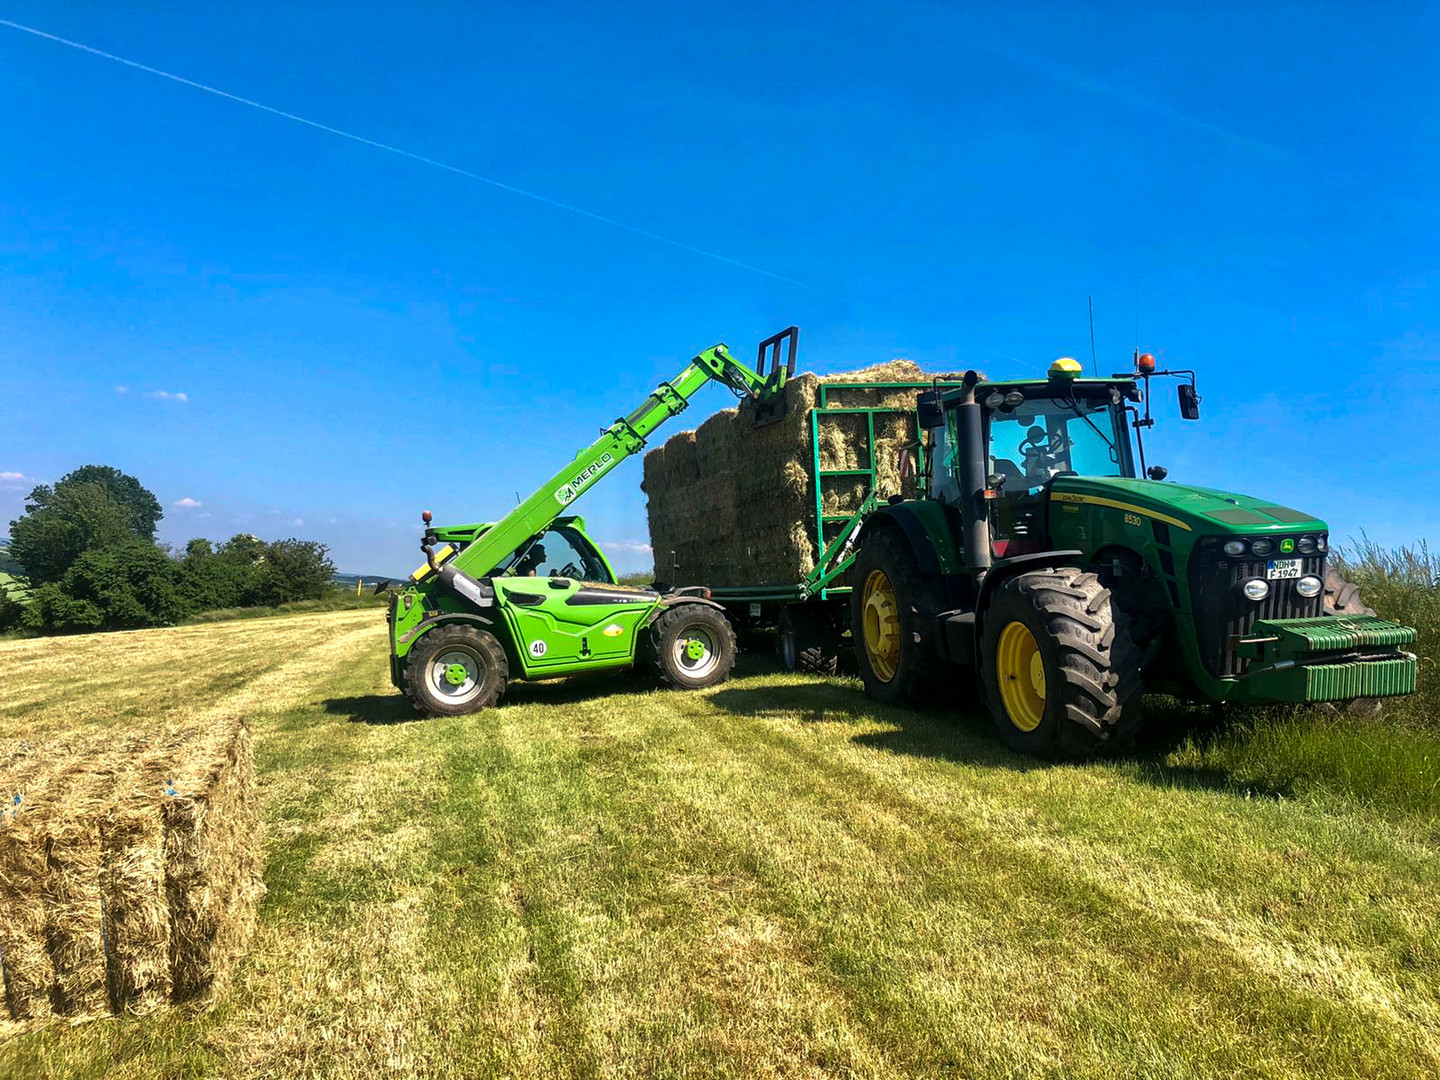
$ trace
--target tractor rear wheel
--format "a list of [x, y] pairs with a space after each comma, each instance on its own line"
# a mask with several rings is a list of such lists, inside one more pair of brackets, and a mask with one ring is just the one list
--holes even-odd
[[707, 605], [693, 602], [676, 604], [662, 613], [651, 626], [651, 655], [658, 679], [666, 686], [684, 690], [699, 690], [724, 682], [733, 670], [738, 650], [733, 628], [723, 612]]
[[454, 716], [467, 714], [494, 705], [504, 693], [508, 680], [508, 662], [500, 642], [489, 631], [467, 624], [441, 625], [424, 635], [405, 657], [403, 692], [419, 712], [432, 716]]
[[811, 605], [791, 604], [783, 609], [778, 621], [776, 645], [782, 663], [787, 671], [829, 676], [837, 674], [841, 648], [841, 638], [828, 619]]
[[940, 609], [939, 581], [929, 580], [921, 573], [907, 538], [897, 528], [887, 527], [865, 537], [850, 572], [852, 632], [857, 664], [867, 695], [886, 704], [916, 704], [928, 699], [944, 668], [933, 647], [934, 618]]
[[1337, 570], [1327, 567], [1325, 576], [1323, 613], [1328, 616], [1366, 615], [1372, 616], [1376, 614], [1372, 609], [1364, 605], [1360, 597], [1359, 587], [1343, 578]]
[[1016, 751], [1040, 757], [1083, 760], [1103, 749], [1122, 749], [1132, 741], [1142, 721], [1140, 655], [1130, 635], [1128, 620], [1096, 576], [1070, 566], [1022, 573], [1004, 582], [985, 614], [982, 651], [982, 674], [989, 711], [1004, 741]]

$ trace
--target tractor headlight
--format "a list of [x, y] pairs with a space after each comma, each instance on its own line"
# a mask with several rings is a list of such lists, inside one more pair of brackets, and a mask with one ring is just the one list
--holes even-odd
[[1323, 535], [1316, 538], [1316, 551], [1323, 553], [1327, 550], [1327, 538]]
[[1302, 536], [1296, 543], [1297, 551], [1302, 554], [1311, 554], [1318, 550], [1316, 538], [1309, 536]]
[[1225, 542], [1223, 546], [1223, 550], [1226, 555], [1232, 557], [1242, 557], [1246, 552], [1246, 544], [1244, 540], [1234, 539]]
[[1266, 538], [1259, 538], [1251, 541], [1251, 553], [1257, 557], [1263, 557], [1267, 556], [1275, 550], [1275, 544], [1273, 540]]
[[1242, 590], [1247, 599], [1259, 602], [1268, 596], [1270, 589], [1268, 581], [1256, 578], [1247, 580], [1243, 585]]
[[1313, 598], [1319, 594], [1323, 588], [1323, 582], [1317, 576], [1304, 576], [1296, 581], [1295, 590], [1302, 597], [1308, 599]]

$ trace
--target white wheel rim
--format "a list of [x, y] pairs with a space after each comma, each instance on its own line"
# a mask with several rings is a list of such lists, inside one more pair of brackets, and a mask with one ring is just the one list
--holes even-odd
[[[477, 697], [484, 688], [485, 683], [482, 665], [475, 655], [467, 650], [451, 649], [436, 656], [430, 665], [430, 685], [440, 699], [451, 704], [463, 704]], [[464, 681], [458, 684], [451, 683], [447, 677], [447, 672], [452, 665], [458, 665], [466, 671]]]
[[[714, 638], [708, 630], [701, 626], [684, 627], [677, 635], [672, 645], [672, 658], [677, 669], [688, 678], [698, 680], [707, 677], [719, 667], [720, 655]], [[700, 655], [696, 657], [689, 656], [692, 641], [700, 646]]]

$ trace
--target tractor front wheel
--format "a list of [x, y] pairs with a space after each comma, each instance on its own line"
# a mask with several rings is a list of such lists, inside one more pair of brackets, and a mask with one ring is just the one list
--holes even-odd
[[666, 686], [686, 690], [702, 689], [724, 682], [733, 670], [738, 650], [734, 630], [723, 612], [701, 603], [682, 603], [669, 608], [651, 624], [651, 655], [658, 679]]
[[1132, 741], [1141, 721], [1140, 655], [1130, 635], [1128, 620], [1096, 575], [1068, 567], [1031, 571], [1004, 581], [984, 617], [982, 672], [988, 707], [1002, 738], [1014, 750], [1038, 757], [1083, 760], [1103, 749], [1121, 749]]
[[469, 713], [494, 705], [505, 691], [508, 679], [508, 664], [503, 648], [494, 635], [483, 629], [465, 624], [441, 625], [424, 635], [405, 657], [403, 691], [417, 711], [430, 716], [455, 716]]

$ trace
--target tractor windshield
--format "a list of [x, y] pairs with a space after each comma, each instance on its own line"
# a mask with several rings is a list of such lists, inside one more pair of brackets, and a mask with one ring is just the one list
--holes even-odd
[[1004, 478], [1004, 490], [1010, 493], [1037, 488], [1056, 475], [1064, 473], [1108, 477], [1128, 476], [1132, 473], [1122, 413], [1106, 399], [1051, 397], [1027, 399], [1012, 411], [993, 410], [989, 417], [990, 473]]

